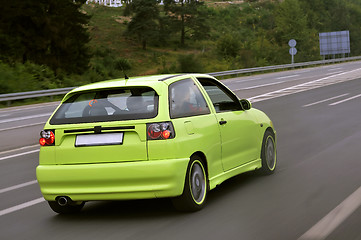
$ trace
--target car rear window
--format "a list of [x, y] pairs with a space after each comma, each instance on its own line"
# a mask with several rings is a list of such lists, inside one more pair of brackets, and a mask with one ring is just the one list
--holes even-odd
[[64, 124], [85, 123], [109, 121], [129, 120], [153, 118], [157, 116], [158, 112], [158, 96], [154, 89], [147, 87], [135, 87], [131, 88], [125, 88], [102, 90], [98, 90], [78, 93], [72, 96], [64, 102], [62, 104], [50, 120], [50, 124]]

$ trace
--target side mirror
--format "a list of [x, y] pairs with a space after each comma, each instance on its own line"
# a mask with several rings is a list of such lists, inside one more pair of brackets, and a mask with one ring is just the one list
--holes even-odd
[[250, 101], [246, 99], [241, 99], [240, 101], [241, 107], [242, 105], [243, 110], [248, 110], [252, 108], [252, 105]]

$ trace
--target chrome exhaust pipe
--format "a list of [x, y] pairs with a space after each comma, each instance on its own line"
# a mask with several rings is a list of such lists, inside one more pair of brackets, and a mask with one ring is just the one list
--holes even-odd
[[63, 207], [69, 204], [69, 202], [68, 197], [62, 196], [58, 198], [57, 201], [59, 205]]

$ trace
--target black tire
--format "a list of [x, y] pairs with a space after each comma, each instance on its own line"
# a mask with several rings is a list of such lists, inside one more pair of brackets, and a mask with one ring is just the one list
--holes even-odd
[[267, 130], [264, 135], [262, 146], [261, 154], [262, 164], [260, 171], [262, 174], [267, 175], [273, 174], [276, 168], [277, 162], [277, 153], [275, 137], [274, 133], [270, 130]]
[[80, 212], [83, 207], [85, 203], [86, 202], [82, 202], [78, 204], [74, 203], [71, 203], [67, 205], [63, 206], [59, 205], [57, 201], [48, 201], [48, 203], [51, 209], [55, 212], [59, 214], [74, 214]]
[[172, 203], [177, 210], [189, 212], [193, 212], [202, 209], [205, 204], [209, 187], [208, 184], [208, 180], [205, 168], [201, 158], [195, 155], [196, 156], [192, 156], [189, 164], [187, 170], [186, 176], [183, 193], [181, 196], [172, 199]]

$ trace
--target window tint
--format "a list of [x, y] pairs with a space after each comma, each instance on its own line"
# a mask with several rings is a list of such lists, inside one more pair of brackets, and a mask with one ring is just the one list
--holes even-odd
[[199, 115], [209, 114], [210, 112], [205, 100], [199, 89], [196, 85], [192, 79], [186, 79], [174, 83], [170, 85], [169, 90], [169, 96], [170, 114], [171, 118], [176, 118]]
[[135, 88], [104, 90], [100, 90], [75, 94], [63, 103], [49, 122], [52, 124], [84, 123], [93, 122], [127, 120], [153, 118], [158, 114], [158, 96], [152, 88], [146, 87], [137, 87]]
[[233, 111], [243, 110], [242, 109], [242, 108], [237, 97], [231, 92], [221, 84], [211, 79], [206, 79], [198, 78], [199, 81], [205, 89], [209, 96], [215, 108], [216, 112]]

